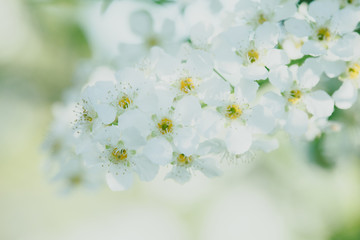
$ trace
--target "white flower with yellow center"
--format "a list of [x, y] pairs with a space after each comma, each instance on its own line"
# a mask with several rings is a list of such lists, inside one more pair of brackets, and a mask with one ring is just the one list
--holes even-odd
[[171, 66], [169, 66], [169, 62], [158, 61], [156, 65], [158, 82], [157, 84], [163, 84], [167, 89], [175, 93], [177, 99], [181, 99], [182, 97], [191, 95], [196, 96], [198, 95], [201, 88], [202, 83], [206, 81], [206, 80], [213, 75], [213, 62], [209, 54], [199, 50], [191, 50], [191, 52], [186, 56], [174, 58], [169, 58], [171, 57], [165, 55], [164, 57], [171, 60]]
[[332, 54], [341, 58], [350, 51], [353, 46], [345, 44], [347, 41], [342, 40], [347, 34], [351, 34], [355, 30], [356, 26], [360, 19], [358, 12], [349, 8], [339, 9], [339, 2], [334, 0], [318, 0], [310, 3], [308, 9], [308, 15], [290, 19], [285, 22], [285, 27], [288, 32], [298, 37], [308, 37], [308, 40], [303, 44], [302, 49], [303, 54], [307, 55], [318, 56]]
[[137, 109], [145, 113], [149, 113], [155, 109], [154, 103], [156, 100], [156, 95], [154, 87], [153, 79], [149, 78], [145, 78], [144, 73], [139, 70], [135, 68], [126, 68], [116, 73], [117, 81], [115, 88], [115, 91], [110, 89], [105, 93], [109, 95], [112, 94], [114, 95], [110, 97], [113, 99], [110, 104], [117, 113], [117, 116], [119, 116], [125, 112], [130, 110]]
[[278, 116], [281, 117], [285, 117], [285, 130], [294, 135], [303, 135], [307, 129], [309, 114], [317, 118], [327, 118], [332, 114], [334, 107], [334, 102], [330, 96], [325, 91], [321, 90], [312, 91], [312, 88], [318, 84], [322, 70], [319, 62], [315, 59], [307, 59], [303, 65], [298, 68], [294, 67], [290, 68], [284, 66], [270, 71], [269, 78], [271, 84], [278, 88], [283, 98], [272, 97], [272, 93], [263, 96], [266, 98], [271, 97], [276, 104], [276, 101], [280, 109], [283, 106], [286, 113], [285, 116]]
[[113, 83], [107, 82], [98, 82], [91, 86], [87, 86], [82, 93], [81, 101], [77, 104], [74, 110], [77, 116], [74, 122], [74, 128], [78, 134], [90, 133], [96, 128], [103, 124], [109, 124], [113, 122], [116, 118], [116, 114], [108, 104], [106, 99], [98, 97], [98, 94], [102, 92], [103, 89], [108, 87], [108, 85], [113, 86]]
[[339, 76], [339, 80], [344, 81], [338, 90], [334, 92], [333, 97], [335, 104], [338, 108], [344, 109], [348, 109], [349, 108], [356, 102], [358, 94], [358, 90], [360, 87], [360, 60], [357, 61], [347, 62], [345, 66], [344, 72]]
[[278, 42], [279, 31], [277, 27], [268, 23], [264, 23], [253, 32], [251, 28], [244, 26], [230, 28], [230, 29], [218, 35], [213, 41], [213, 49], [216, 59], [216, 64], [221, 71], [233, 74], [241, 73], [244, 78], [252, 80], [266, 79], [268, 75], [268, 72], [267, 68], [272, 68], [281, 65], [287, 64], [289, 60], [285, 52], [280, 49], [275, 49], [275, 47]]
[[137, 40], [132, 41], [136, 43], [127, 43], [121, 42], [119, 45], [119, 55], [118, 60], [120, 65], [125, 66], [130, 66], [136, 63], [140, 59], [146, 55], [150, 52], [151, 48], [158, 46], [164, 49], [170, 50], [177, 47], [174, 43], [178, 41], [175, 37], [175, 24], [172, 20], [168, 19], [162, 20], [161, 30], [154, 29], [156, 24], [152, 16], [149, 11], [143, 10], [139, 10], [132, 12], [129, 18], [130, 28], [132, 32], [136, 35]]
[[192, 175], [194, 175], [194, 171], [199, 171], [209, 178], [219, 176], [221, 172], [217, 167], [215, 159], [210, 157], [205, 157], [200, 155], [196, 152], [187, 155], [183, 153], [174, 152], [171, 164], [173, 165], [172, 170], [166, 175], [165, 179], [171, 178], [177, 182], [182, 184], [188, 182], [191, 178]]
[[261, 0], [257, 1], [251, 0], [240, 0], [236, 6], [235, 10], [237, 15], [239, 24], [245, 24], [254, 28], [255, 29], [265, 23], [269, 23], [275, 25], [282, 20], [286, 19], [293, 16], [296, 12], [296, 0]]
[[145, 139], [141, 135], [139, 131], [135, 128], [129, 128], [126, 130], [121, 131], [119, 127], [115, 126], [105, 126], [105, 127], [94, 132], [94, 141], [97, 142], [98, 156], [90, 156], [85, 159], [86, 166], [102, 168], [106, 171], [106, 180], [109, 187], [115, 191], [126, 190], [132, 185], [134, 172], [144, 181], [149, 181], [153, 179], [157, 173], [158, 169], [158, 166], [150, 161], [142, 152], [143, 147], [145, 143]]

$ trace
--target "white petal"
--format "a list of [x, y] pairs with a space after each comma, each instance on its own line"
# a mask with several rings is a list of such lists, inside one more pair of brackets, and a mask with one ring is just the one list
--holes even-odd
[[266, 79], [268, 76], [268, 72], [266, 68], [262, 66], [252, 64], [246, 67], [241, 67], [244, 69], [242, 70], [245, 78], [249, 80], [259, 80]]
[[156, 86], [157, 88], [155, 92], [156, 92], [157, 98], [157, 114], [161, 114], [160, 115], [168, 113], [173, 103], [174, 98], [175, 96], [175, 92], [168, 89], [167, 86]]
[[348, 33], [354, 31], [360, 19], [360, 15], [359, 12], [349, 8], [345, 8], [335, 13], [331, 20], [331, 29], [342, 35], [343, 34]]
[[285, 101], [283, 97], [273, 92], [267, 92], [261, 97], [260, 101], [261, 105], [265, 107], [271, 111], [276, 118], [282, 118], [285, 112], [284, 110], [285, 108]]
[[118, 125], [121, 130], [125, 130], [125, 129], [133, 127], [139, 130], [139, 131], [145, 139], [150, 134], [150, 130], [151, 122], [149, 117], [143, 113], [136, 109], [132, 110], [128, 110], [126, 111], [118, 117]]
[[139, 92], [138, 96], [134, 99], [134, 105], [136, 105], [141, 111], [147, 113], [151, 113], [149, 114], [156, 112], [158, 108], [158, 98], [154, 90], [150, 91], [139, 91]]
[[148, 81], [145, 78], [143, 73], [133, 68], [124, 68], [116, 73], [116, 77], [122, 86], [124, 86], [129, 87], [126, 85], [130, 85], [133, 89], [130, 90], [143, 87]]
[[197, 148], [199, 143], [199, 139], [198, 135], [193, 128], [180, 128], [176, 133], [173, 139], [174, 144], [178, 149], [180, 152], [188, 156], [194, 154]]
[[148, 12], [144, 10], [139, 10], [141, 11], [137, 11], [131, 14], [129, 22], [130, 24], [131, 30], [136, 34], [142, 37], [146, 36], [152, 33], [153, 31], [153, 20], [151, 16]]
[[284, 127], [284, 128], [288, 133], [292, 135], [297, 136], [303, 135], [306, 131], [308, 127], [308, 117], [306, 113], [305, 112], [295, 108], [291, 108], [289, 112], [286, 124]]
[[171, 39], [174, 36], [175, 32], [175, 25], [174, 21], [173, 21], [169, 19], [165, 19], [163, 22], [162, 28], [160, 34], [161, 38], [167, 39]]
[[277, 25], [269, 22], [265, 22], [256, 29], [255, 36], [255, 44], [256, 48], [272, 48], [277, 44], [279, 35], [279, 29]]
[[264, 60], [265, 65], [270, 69], [276, 67], [280, 65], [284, 65], [289, 63], [289, 59], [285, 51], [280, 49], [271, 49], [269, 50], [268, 50], [267, 54]]
[[116, 145], [119, 141], [121, 137], [120, 130], [117, 126], [111, 125], [113, 126], [102, 126], [99, 128], [94, 130], [93, 133], [94, 140], [95, 140], [104, 145]]
[[321, 0], [319, 1], [314, 1], [310, 3], [309, 8], [309, 15], [313, 17], [318, 25], [322, 25], [323, 24], [330, 19], [335, 12], [339, 10], [339, 5], [337, 1], [333, 0]]
[[259, 88], [259, 86], [256, 82], [243, 79], [237, 84], [237, 85], [235, 88], [234, 95], [239, 99], [244, 99], [246, 103], [247, 102], [250, 102], [255, 100], [258, 88]]
[[194, 163], [193, 164], [193, 168], [198, 170], [200, 171], [206, 176], [210, 178], [215, 177], [221, 175], [221, 171], [216, 167], [216, 163], [214, 159], [210, 158], [203, 158], [199, 159], [196, 159]]
[[229, 44], [230, 48], [233, 47], [240, 48], [245, 50], [248, 47], [250, 35], [252, 31], [250, 27], [244, 26], [240, 26], [242, 27], [234, 27], [227, 30], [227, 31], [220, 34], [219, 37], [225, 41]]
[[112, 191], [121, 191], [126, 190], [132, 185], [133, 181], [133, 177], [132, 173], [121, 174], [121, 173], [118, 174], [112, 173], [111, 172], [106, 174], [106, 180], [107, 184]]
[[279, 144], [277, 139], [256, 139], [255, 141], [254, 139], [253, 146], [254, 148], [259, 149], [267, 153], [276, 150], [279, 146]]
[[346, 80], [338, 90], [334, 92], [333, 96], [332, 96], [335, 102], [335, 104], [338, 108], [343, 109], [347, 109], [351, 107], [355, 102], [357, 98], [358, 92], [357, 88], [356, 88], [350, 80], [347, 81]]
[[86, 87], [83, 91], [82, 95], [84, 99], [88, 100], [90, 103], [95, 104], [104, 103], [108, 103], [112, 101], [115, 95], [115, 86], [114, 82], [110, 81], [99, 81], [94, 84], [94, 85]]
[[144, 148], [144, 155], [148, 158], [154, 163], [160, 165], [165, 165], [171, 162], [172, 160], [172, 156], [173, 150], [171, 145], [168, 141], [161, 137], [157, 137], [150, 140], [149, 140]]
[[286, 20], [285, 23], [285, 27], [288, 32], [298, 37], [304, 37], [309, 36], [312, 32], [312, 30], [309, 24], [304, 20], [297, 19], [293, 18]]
[[144, 145], [145, 144], [145, 140], [143, 136], [142, 136], [137, 128], [133, 127], [129, 127], [129, 128], [124, 129], [121, 131], [122, 137], [123, 138], [121, 138], [125, 145], [128, 149], [136, 149]]
[[177, 102], [177, 103], [175, 107], [175, 112], [174, 114], [175, 118], [179, 120], [179, 122], [184, 123], [182, 124], [188, 125], [194, 123], [196, 119], [200, 116], [201, 110], [201, 106], [198, 99], [196, 97], [192, 96], [186, 96]]
[[287, 90], [292, 86], [294, 79], [292, 79], [292, 77], [288, 68], [289, 67], [284, 66], [280, 66], [280, 67], [273, 69], [270, 70], [269, 75], [269, 80], [271, 84], [278, 88], [281, 92]]
[[168, 54], [167, 54], [161, 49], [157, 47], [153, 47], [151, 50], [151, 58], [152, 62], [156, 63], [154, 71], [155, 70], [159, 75], [163, 75], [165, 76], [173, 74], [176, 69], [178, 68], [179, 64], [178, 59]]
[[253, 128], [256, 132], [263, 133], [269, 133], [274, 129], [275, 125], [275, 120], [270, 110], [266, 109], [259, 105], [253, 108], [250, 119], [248, 121], [249, 126]]
[[284, 1], [286, 2], [282, 2], [281, 5], [276, 6], [276, 9], [274, 19], [277, 22], [288, 18], [294, 16], [295, 12], [296, 14], [297, 9], [295, 1]]
[[98, 116], [103, 123], [105, 124], [109, 124], [113, 122], [114, 122], [116, 115], [116, 111], [114, 107], [110, 106], [107, 104], [96, 104], [95, 106], [94, 104], [94, 108], [98, 115]]
[[208, 53], [201, 51], [194, 51], [194, 52], [188, 59], [185, 65], [186, 70], [188, 71], [191, 76], [195, 76], [197, 77], [204, 78], [210, 76], [213, 72], [213, 63], [212, 56]]
[[208, 24], [200, 23], [198, 23], [191, 28], [190, 32], [190, 36], [191, 42], [197, 46], [202, 44], [207, 43], [209, 37], [210, 37], [213, 32], [213, 26]]
[[333, 78], [338, 76], [345, 71], [346, 67], [346, 63], [343, 61], [328, 61], [324, 59], [322, 59], [321, 64], [323, 68], [324, 71], [328, 77]]
[[312, 92], [305, 96], [304, 102], [308, 111], [316, 117], [320, 118], [325, 117], [329, 117], [332, 113], [334, 109], [334, 102], [332, 98], [324, 91], [322, 90], [317, 90], [319, 91]]
[[236, 128], [230, 128], [226, 137], [225, 141], [228, 151], [234, 154], [242, 154], [246, 152], [250, 149], [252, 142], [252, 135], [249, 129], [245, 127], [238, 127]]
[[172, 170], [165, 176], [165, 179], [171, 178], [172, 179], [179, 183], [183, 184], [189, 181], [191, 177], [191, 175], [189, 171], [184, 167], [176, 166], [174, 166]]
[[318, 56], [324, 55], [326, 53], [326, 49], [319, 42], [311, 40], [307, 40], [303, 45], [301, 50], [303, 54], [307, 55]]
[[143, 156], [138, 156], [136, 157], [135, 157], [134, 161], [136, 165], [134, 167], [134, 171], [138, 174], [140, 179], [143, 181], [150, 181], [154, 179], [158, 172], [159, 166], [153, 163]]
[[216, 112], [211, 110], [206, 109], [201, 111], [201, 115], [196, 125], [196, 128], [200, 135], [210, 139], [216, 137], [218, 133], [217, 124], [219, 123], [221, 119], [220, 115]]
[[355, 57], [359, 57], [359, 53], [360, 53], [359, 49], [360, 41], [360, 35], [354, 32], [353, 33], [349, 33], [345, 35], [334, 44], [330, 49], [331, 52], [336, 56], [343, 60], [348, 61]]
[[303, 88], [310, 89], [317, 85], [320, 80], [320, 75], [322, 74], [323, 70], [322, 71], [322, 66], [316, 58], [309, 58], [305, 60], [305, 61], [298, 69], [298, 73], [297, 75], [299, 83], [299, 86]]

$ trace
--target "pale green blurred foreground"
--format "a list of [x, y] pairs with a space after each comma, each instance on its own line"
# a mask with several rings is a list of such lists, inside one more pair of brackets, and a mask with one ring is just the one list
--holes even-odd
[[[210, 180], [197, 175], [189, 184], [179, 185], [169, 180], [163, 181], [163, 174], [151, 183], [137, 183], [131, 190], [124, 192], [112, 192], [105, 188], [92, 191], [74, 189], [69, 195], [61, 195], [59, 185], [46, 180], [44, 169], [44, 156], [40, 150], [51, 120], [51, 104], [61, 100], [62, 91], [70, 86], [76, 63], [92, 56], [85, 30], [75, 21], [79, 9], [87, 6], [73, 1], [38, 1], [0, 0], [0, 201], [0, 239], [47, 239], [116, 239], [129, 240], [155, 239], [159, 240], [196, 239], [213, 240], [217, 239], [282, 240], [303, 239], [312, 240], [360, 240], [360, 160], [355, 149], [359, 147], [352, 137], [345, 132], [334, 134], [325, 141], [313, 143], [310, 149], [304, 143], [289, 142], [287, 136], [282, 136], [282, 148], [269, 155], [258, 156], [252, 161], [229, 166], [222, 177]], [[360, 122], [358, 115], [350, 113], [342, 119], [358, 129]], [[335, 140], [340, 138], [344, 146], [338, 144]], [[331, 154], [331, 161], [325, 158]]]

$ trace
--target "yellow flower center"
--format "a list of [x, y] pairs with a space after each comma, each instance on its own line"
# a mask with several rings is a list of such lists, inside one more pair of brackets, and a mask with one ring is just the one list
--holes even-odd
[[164, 135], [164, 134], [171, 133], [173, 130], [173, 125], [172, 120], [171, 120], [167, 118], [163, 118], [158, 124], [158, 128], [160, 132], [160, 133]]
[[149, 37], [148, 39], [146, 39], [145, 43], [148, 48], [149, 49], [150, 49], [155, 46], [159, 46], [160, 44], [160, 43], [159, 39], [155, 36], [153, 36]]
[[262, 24], [267, 21], [266, 16], [265, 18], [264, 14], [261, 13], [258, 17], [258, 23], [261, 24]]
[[288, 102], [290, 102], [292, 104], [297, 104], [299, 101], [302, 95], [301, 91], [299, 90], [294, 90], [290, 91], [290, 97], [288, 98]]
[[112, 155], [115, 163], [125, 160], [126, 160], [128, 155], [127, 156], [127, 151], [128, 150], [124, 149], [119, 150], [118, 148], [114, 148], [112, 152]]
[[71, 176], [69, 179], [70, 184], [74, 186], [79, 185], [82, 183], [83, 179], [81, 175], [80, 174], [76, 174], [76, 175]]
[[249, 62], [253, 63], [257, 61], [259, 58], [259, 53], [255, 50], [253, 49], [249, 51], [248, 50], [247, 57], [249, 61]]
[[118, 103], [121, 108], [126, 109], [127, 109], [132, 102], [132, 101], [129, 97], [125, 96], [123, 96], [119, 101]]
[[322, 41], [324, 40], [328, 41], [329, 40], [331, 35], [329, 30], [327, 29], [329, 28], [320, 28], [318, 31], [317, 36], [318, 40]]
[[185, 93], [188, 93], [195, 88], [192, 78], [184, 78], [186, 79], [182, 79], [180, 83], [180, 90]]
[[193, 157], [191, 156], [186, 156], [183, 154], [179, 154], [179, 156], [177, 158], [177, 163], [180, 165], [184, 166], [192, 163], [193, 159]]
[[234, 104], [227, 106], [226, 111], [226, 115], [225, 113], [226, 117], [227, 117], [231, 119], [236, 119], [242, 115], [242, 111], [239, 106], [240, 105]]
[[359, 77], [360, 71], [360, 65], [356, 63], [352, 65], [351, 65], [347, 70], [349, 78], [351, 79], [355, 79]]

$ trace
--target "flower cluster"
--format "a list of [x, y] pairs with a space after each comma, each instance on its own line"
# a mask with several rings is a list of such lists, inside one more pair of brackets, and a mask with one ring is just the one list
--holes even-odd
[[[151, 181], [157, 174], [160, 166], [171, 166], [166, 177], [181, 183], [188, 182], [195, 171], [199, 171], [208, 177], [218, 176], [220, 171], [217, 165], [220, 159], [236, 160], [256, 151], [270, 152], [279, 146], [274, 133], [283, 130], [295, 137], [304, 137], [311, 140], [325, 131], [333, 131], [336, 125], [329, 120], [335, 106], [342, 109], [350, 108], [357, 98], [360, 81], [360, 35], [355, 31], [360, 19], [360, 3], [356, 1], [320, 0], [298, 5], [294, 0], [241, 0], [235, 5], [227, 8], [224, 0], [222, 10], [214, 13], [214, 23], [196, 23], [190, 30], [188, 40], [180, 45], [175, 53], [168, 53], [160, 47], [152, 47], [148, 54], [135, 66], [122, 69], [88, 82], [81, 91], [81, 99], [74, 108], [75, 114], [71, 133], [65, 150], [72, 154], [71, 161], [76, 157], [83, 166], [83, 171], [87, 174], [96, 169], [103, 174], [109, 187], [113, 190], [124, 190], [131, 186], [135, 174], [143, 181]], [[149, 30], [143, 34], [139, 25], [136, 30], [146, 37], [147, 45], [156, 45], [152, 40], [153, 32]], [[338, 89], [328, 90], [327, 85], [335, 85]], [[143, 12], [138, 12], [136, 18], [141, 19]], [[146, 12], [145, 20], [150, 18]]]

